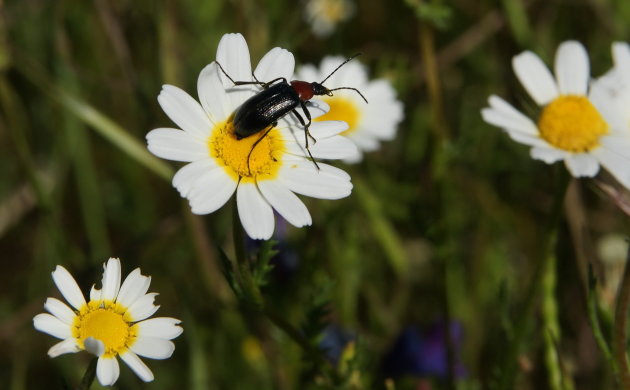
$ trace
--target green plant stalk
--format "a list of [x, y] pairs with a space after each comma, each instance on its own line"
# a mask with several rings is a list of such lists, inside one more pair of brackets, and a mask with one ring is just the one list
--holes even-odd
[[16, 68], [32, 83], [43, 90], [49, 97], [57, 102], [83, 122], [91, 127], [121, 150], [139, 163], [166, 180], [171, 180], [174, 173], [172, 168], [166, 163], [148, 152], [145, 144], [131, 135], [121, 126], [89, 104], [75, 96], [56, 84], [52, 83], [44, 71], [37, 66], [26, 61], [22, 61]]
[[266, 302], [261, 292], [259, 287], [254, 281], [245, 251], [245, 243], [244, 230], [240, 221], [236, 201], [233, 202], [233, 234], [234, 248], [237, 261], [235, 268], [239, 281], [246, 292], [248, 301], [242, 302], [245, 307], [251, 308], [268, 319], [292, 339], [302, 349], [306, 356], [326, 373], [337, 381], [338, 374], [329, 361], [325, 359], [321, 351], [310, 343], [297, 328], [292, 325], [279, 313], [270, 305]]
[[558, 172], [558, 177], [552, 206], [546, 230], [546, 238], [539, 261], [535, 269], [527, 290], [522, 310], [516, 322], [513, 339], [510, 344], [508, 351], [501, 370], [501, 375], [499, 379], [499, 389], [508, 389], [512, 388], [516, 373], [518, 356], [521, 352], [526, 340], [527, 331], [533, 316], [532, 315], [537, 303], [543, 284], [545, 267], [555, 248], [555, 241], [556, 233], [562, 214], [564, 200], [569, 182], [569, 173], [563, 170]]
[[617, 364], [620, 381], [624, 390], [630, 390], [630, 373], [628, 365], [627, 348], [627, 326], [628, 310], [630, 306], [630, 251], [629, 249], [627, 257], [622, 280], [618, 292], [615, 311], [615, 320], [613, 330], [613, 351]]
[[97, 367], [98, 357], [94, 357], [90, 362], [85, 372], [81, 382], [77, 390], [89, 390], [94, 380], [96, 375], [96, 371]]
[[593, 335], [601, 351], [616, 375], [618, 374], [618, 367], [605, 336], [601, 328], [598, 314], [599, 310], [596, 291], [595, 290], [595, 279], [593, 275], [592, 267], [589, 267], [589, 280], [587, 301], [587, 307], [590, 324], [593, 332]]
[[[544, 354], [550, 390], [563, 390], [563, 377], [558, 354], [557, 347], [561, 337], [560, 330], [560, 326], [558, 322], [558, 307], [555, 294], [557, 282], [557, 274], [556, 267], [557, 263], [556, 256], [550, 253], [545, 263], [542, 279], [543, 296], [542, 301], [542, 316], [544, 333], [545, 350]], [[554, 248], [557, 236], [555, 232], [550, 239], [551, 245]]]
[[407, 256], [403, 248], [404, 248], [394, 227], [386, 217], [383, 212], [378, 199], [373, 194], [361, 178], [358, 177], [353, 180], [354, 190], [360, 205], [365, 212], [370, 222], [369, 226], [374, 233], [374, 237], [381, 246], [392, 268], [400, 278], [407, 274], [408, 265]]

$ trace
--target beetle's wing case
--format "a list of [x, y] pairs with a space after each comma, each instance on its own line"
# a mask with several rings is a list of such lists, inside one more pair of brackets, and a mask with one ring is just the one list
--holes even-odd
[[261, 91], [247, 100], [236, 110], [233, 121], [236, 135], [239, 139], [247, 137], [261, 131], [276, 122], [298, 106], [300, 102], [298, 95], [294, 89], [287, 83], [278, 83], [272, 85], [268, 88]]

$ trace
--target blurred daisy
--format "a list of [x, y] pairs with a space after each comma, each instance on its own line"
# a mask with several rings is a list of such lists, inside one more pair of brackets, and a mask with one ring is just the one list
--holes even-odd
[[119, 375], [119, 366], [116, 356], [121, 358], [143, 381], [148, 382], [154, 379], [153, 373], [142, 361], [138, 355], [153, 359], [165, 359], [170, 357], [174, 350], [174, 345], [170, 340], [179, 336], [183, 331], [177, 319], [164, 317], [148, 319], [160, 308], [153, 303], [156, 293], [147, 293], [151, 278], [141, 275], [139, 267], [131, 272], [121, 285], [121, 267], [119, 259], [111, 258], [104, 266], [101, 291], [92, 286], [89, 303], [85, 301], [83, 294], [71, 274], [63, 266], [57, 266], [52, 275], [54, 282], [61, 293], [72, 308], [56, 298], [48, 298], [44, 306], [48, 313], [37, 314], [33, 320], [35, 329], [64, 340], [49, 348], [48, 355], [52, 358], [65, 354], [85, 350], [98, 356], [96, 374], [100, 383], [104, 386], [114, 385]]
[[[311, 225], [311, 217], [306, 207], [295, 193], [322, 199], [336, 199], [348, 196], [352, 188], [349, 175], [337, 168], [320, 162], [317, 167], [306, 156], [304, 130], [292, 113], [279, 120], [276, 127], [239, 140], [235, 137], [232, 115], [237, 108], [261, 88], [254, 86], [235, 87], [220, 70], [215, 62], [203, 68], [198, 80], [198, 92], [201, 105], [178, 87], [165, 85], [157, 98], [164, 111], [181, 129], [155, 129], [147, 134], [148, 149], [160, 158], [191, 163], [178, 170], [173, 179], [173, 184], [183, 197], [187, 198], [194, 214], [209, 214], [223, 206], [235, 191], [239, 216], [245, 230], [250, 237], [256, 239], [269, 239], [274, 231], [274, 209], [292, 225], [299, 227]], [[310, 142], [310, 151], [314, 158], [335, 159], [348, 157], [358, 153], [353, 143], [339, 134], [349, 127], [343, 121], [325, 121], [311, 124], [310, 132], [317, 142]], [[225, 34], [220, 42], [217, 51], [217, 60], [234, 81], [253, 81], [247, 44], [241, 34]], [[263, 57], [254, 72], [258, 80], [267, 81], [282, 77], [289, 79], [294, 72], [294, 59], [292, 53], [280, 48], [274, 48]], [[313, 118], [323, 115], [327, 107], [313, 100], [308, 107]]]
[[627, 43], [615, 42], [612, 46], [612, 50], [614, 65], [612, 69], [603, 76], [594, 81], [591, 87], [591, 95], [594, 99], [605, 102], [610, 115], [619, 115], [619, 120], [625, 124], [629, 129], [630, 134], [630, 110], [627, 109], [630, 107], [630, 47]]
[[[358, 89], [368, 101], [369, 105], [353, 90], [343, 90], [335, 91], [333, 96], [326, 96], [318, 97], [330, 106], [330, 111], [316, 120], [342, 120], [348, 123], [349, 128], [342, 134], [352, 140], [361, 151], [372, 151], [378, 148], [380, 140], [390, 140], [394, 138], [398, 125], [403, 118], [403, 104], [396, 99], [396, 93], [390, 82], [384, 79], [369, 80], [366, 66], [354, 59], [341, 67], [326, 81], [327, 85], [337, 87], [346, 86]], [[322, 81], [346, 59], [342, 57], [330, 56], [324, 58], [318, 68], [312, 65], [303, 66], [299, 68], [296, 79]], [[349, 162], [359, 162], [363, 155], [358, 154], [345, 160]]]
[[482, 110], [482, 115], [485, 121], [506, 130], [510, 137], [517, 141], [531, 146], [530, 155], [535, 159], [541, 160], [549, 164], [563, 160], [567, 168], [574, 177], [592, 177], [597, 174], [601, 165], [626, 187], [630, 188], [630, 139], [626, 123], [622, 121], [617, 108], [594, 86], [589, 90], [589, 61], [587, 53], [582, 44], [574, 41], [568, 41], [561, 44], [557, 51], [555, 61], [555, 79], [538, 56], [528, 51], [519, 54], [513, 60], [513, 68], [521, 83], [533, 99], [542, 109], [536, 123], [499, 97], [493, 95], [489, 99], [490, 107]]
[[305, 15], [306, 19], [311, 25], [312, 30], [314, 34], [320, 37], [325, 37], [331, 34], [334, 30], [337, 24], [347, 20], [355, 14], [355, 4], [348, 0], [308, 0], [305, 7]]

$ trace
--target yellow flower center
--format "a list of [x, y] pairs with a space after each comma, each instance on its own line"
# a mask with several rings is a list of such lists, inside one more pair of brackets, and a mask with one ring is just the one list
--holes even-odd
[[356, 104], [353, 100], [339, 96], [332, 97], [326, 97], [322, 98], [330, 107], [330, 111], [314, 120], [314, 121], [337, 120], [348, 122], [349, 128], [340, 134], [345, 135], [346, 136], [355, 131], [359, 123], [360, 116], [360, 112]]
[[208, 140], [209, 153], [226, 171], [234, 180], [249, 181], [274, 179], [281, 165], [282, 157], [286, 149], [279, 130], [274, 128], [269, 131], [265, 129], [248, 137], [237, 140], [232, 121], [228, 120], [217, 124]]
[[126, 309], [120, 305], [112, 302], [93, 302], [83, 306], [75, 318], [73, 326], [73, 335], [78, 341], [80, 346], [84, 348], [85, 339], [90, 337], [99, 340], [103, 343], [105, 348], [104, 357], [112, 357], [124, 352], [132, 345], [136, 338], [137, 334], [136, 326], [132, 324], [128, 315], [126, 315]]
[[599, 138], [608, 133], [608, 125], [599, 112], [585, 96], [565, 95], [557, 98], [544, 108], [538, 122], [538, 126], [541, 137], [554, 146], [560, 149], [577, 153], [587, 152], [599, 146]]

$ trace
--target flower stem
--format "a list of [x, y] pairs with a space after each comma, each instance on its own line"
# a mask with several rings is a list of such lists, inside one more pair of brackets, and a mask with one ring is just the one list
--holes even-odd
[[630, 374], [628, 366], [628, 361], [626, 349], [627, 337], [627, 321], [628, 311], [630, 304], [630, 250], [629, 250], [622, 280], [618, 292], [615, 313], [615, 317], [613, 337], [613, 349], [622, 386], [624, 390], [630, 389]]
[[527, 334], [532, 318], [532, 313], [538, 301], [539, 294], [544, 284], [544, 277], [550, 257], [554, 257], [553, 252], [555, 248], [556, 240], [556, 232], [561, 218], [565, 196], [569, 182], [569, 176], [566, 171], [562, 171], [558, 176], [552, 207], [546, 230], [545, 241], [540, 255], [540, 259], [536, 267], [527, 291], [522, 311], [517, 321], [513, 338], [511, 341], [508, 352], [501, 371], [501, 375], [498, 388], [503, 389], [512, 388], [517, 368], [517, 359], [525, 343]]
[[588, 276], [588, 307], [587, 305], [589, 318], [594, 337], [602, 353], [609, 363], [612, 368], [615, 375], [618, 374], [617, 364], [601, 327], [599, 319], [599, 309], [596, 291], [596, 281], [593, 274], [592, 265], [589, 265]]
[[91, 386], [95, 378], [98, 359], [98, 357], [94, 357], [90, 362], [80, 384], [77, 390], [88, 390]]
[[[563, 390], [563, 377], [558, 354], [557, 346], [560, 339], [560, 327], [558, 321], [558, 306], [556, 301], [555, 292], [557, 281], [557, 276], [556, 269], [557, 261], [556, 256], [550, 253], [545, 262], [545, 269], [542, 278], [543, 297], [542, 304], [542, 314], [545, 349], [544, 353], [550, 390]], [[556, 236], [550, 239], [555, 242]]]

